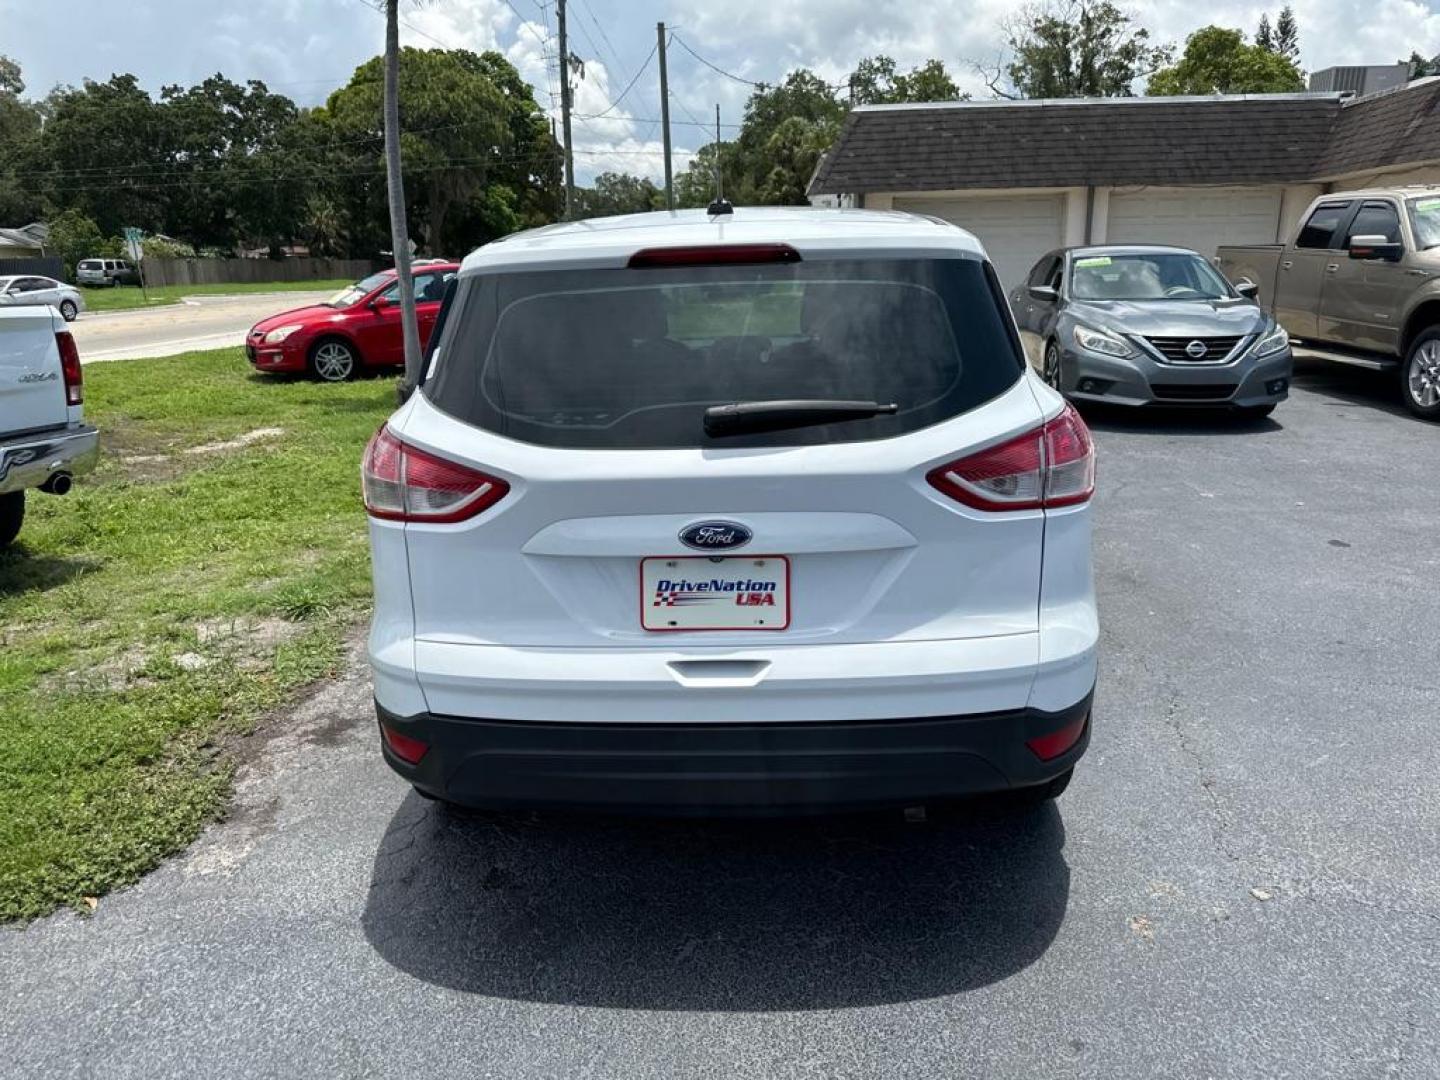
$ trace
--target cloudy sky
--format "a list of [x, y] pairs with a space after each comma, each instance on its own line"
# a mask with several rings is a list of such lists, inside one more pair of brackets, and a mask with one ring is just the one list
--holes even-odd
[[[1000, 24], [1022, 6], [1019, 0], [598, 0], [569, 0], [571, 49], [586, 61], [575, 92], [576, 120], [577, 171], [584, 180], [607, 168], [660, 176], [658, 80], [651, 53], [660, 19], [676, 32], [669, 63], [677, 172], [701, 143], [718, 102], [725, 122], [738, 121], [750, 87], [706, 67], [681, 47], [682, 42], [733, 76], [773, 82], [795, 67], [808, 66], [839, 83], [860, 56], [886, 53], [905, 66], [938, 56], [961, 84], [979, 98], [988, 95], [972, 64], [994, 60], [1001, 47]], [[30, 94], [42, 94], [53, 85], [132, 71], [149, 87], [197, 81], [218, 70], [235, 80], [258, 78], [303, 104], [319, 103], [383, 44], [383, 18], [367, 0], [69, 0], [65, 4], [0, 0], [1, 51], [21, 63]], [[496, 48], [508, 55], [535, 88], [542, 107], [555, 105], [554, 0], [404, 0], [402, 40], [411, 45]], [[1392, 62], [1416, 49], [1426, 55], [1440, 54], [1440, 0], [1295, 0], [1303, 66], [1311, 71], [1335, 64]], [[1178, 41], [1208, 22], [1252, 31], [1262, 11], [1279, 9], [1243, 0], [1154, 0], [1127, 6], [1158, 40]], [[640, 75], [619, 106], [606, 111], [638, 71]]]

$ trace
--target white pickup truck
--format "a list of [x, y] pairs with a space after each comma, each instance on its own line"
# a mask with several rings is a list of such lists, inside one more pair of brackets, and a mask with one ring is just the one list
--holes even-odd
[[23, 523], [26, 488], [37, 488], [49, 494], [62, 495], [70, 490], [73, 477], [93, 468], [98, 456], [98, 431], [84, 422], [82, 372], [76, 345], [62, 318], [49, 307], [0, 308], [0, 549], [12, 542]]

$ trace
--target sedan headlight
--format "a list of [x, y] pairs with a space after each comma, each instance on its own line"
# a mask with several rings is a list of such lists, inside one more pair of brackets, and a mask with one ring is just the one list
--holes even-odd
[[1075, 344], [1081, 348], [1104, 355], [1125, 358], [1133, 355], [1134, 349], [1121, 338], [1110, 333], [1076, 324], [1073, 333]]
[[1286, 349], [1289, 345], [1289, 339], [1285, 329], [1277, 324], [1271, 331], [1263, 336], [1254, 347], [1253, 354], [1256, 358], [1260, 358], [1273, 355]]
[[267, 333], [262, 341], [266, 344], [278, 344], [283, 342], [290, 336], [304, 327], [298, 324], [293, 324], [279, 327]]

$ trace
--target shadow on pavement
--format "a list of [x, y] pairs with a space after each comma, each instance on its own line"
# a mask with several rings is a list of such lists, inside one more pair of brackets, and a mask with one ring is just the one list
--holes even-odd
[[557, 816], [462, 816], [411, 794], [398, 809], [377, 852], [363, 925], [368, 941], [387, 962], [418, 979], [453, 989], [509, 999], [624, 1008], [742, 1011], [814, 1009], [885, 1004], [946, 995], [987, 985], [1023, 969], [1045, 953], [1066, 911], [1069, 883], [1061, 818], [1053, 804], [1027, 813], [948, 810], [925, 825], [905, 825], [899, 815], [735, 822], [635, 821]]
[[1356, 405], [1377, 410], [1422, 423], [1403, 405], [1398, 373], [1378, 372], [1340, 363], [1302, 356], [1296, 356], [1293, 383], [1297, 387], [1334, 400], [1335, 404]]

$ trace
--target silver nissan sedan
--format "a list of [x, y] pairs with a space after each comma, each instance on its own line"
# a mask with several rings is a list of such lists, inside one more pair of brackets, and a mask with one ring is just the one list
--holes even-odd
[[19, 275], [0, 277], [0, 305], [45, 305], [55, 308], [67, 322], [73, 321], [85, 308], [83, 297], [76, 288], [48, 277]]
[[1028, 359], [1047, 382], [1069, 398], [1134, 406], [1150, 405], [1222, 408], [1257, 417], [1268, 415], [1288, 394], [1293, 360], [1286, 332], [1254, 302], [1254, 286], [1233, 287], [1202, 255], [1184, 248], [1143, 245], [1081, 247], [1052, 251], [1036, 262], [1024, 284], [1012, 292], [1011, 301]]

